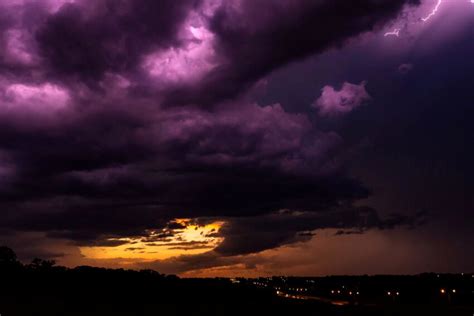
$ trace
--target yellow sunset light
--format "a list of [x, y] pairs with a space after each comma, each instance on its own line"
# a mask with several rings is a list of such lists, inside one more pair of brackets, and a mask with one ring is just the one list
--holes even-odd
[[194, 255], [209, 251], [216, 247], [222, 242], [222, 238], [216, 236], [224, 222], [213, 222], [209, 224], [200, 225], [189, 219], [175, 219], [174, 223], [183, 225], [183, 229], [149, 231], [146, 236], [141, 236], [130, 238], [110, 238], [106, 240], [110, 242], [116, 242], [118, 246], [98, 246], [80, 247], [80, 251], [86, 258], [93, 259], [128, 259], [134, 259], [130, 262], [142, 262], [167, 259], [168, 258], [185, 254]]

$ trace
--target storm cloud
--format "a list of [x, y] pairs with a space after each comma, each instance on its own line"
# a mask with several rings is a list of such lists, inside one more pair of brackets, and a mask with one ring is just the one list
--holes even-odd
[[[396, 16], [404, 6], [418, 3], [410, 0], [310, 1], [191, 0], [179, 1], [120, 0], [34, 1], [27, 2], [10, 0], [0, 4], [0, 70], [0, 229], [21, 232], [41, 232], [50, 238], [67, 239], [76, 245], [111, 246], [110, 238], [145, 236], [148, 230], [164, 229], [176, 218], [227, 221], [219, 234], [225, 240], [213, 251], [225, 257], [253, 253], [306, 239], [318, 228], [389, 228], [387, 222], [377, 216], [376, 211], [354, 206], [355, 202], [368, 197], [370, 192], [362, 183], [347, 176], [344, 166], [350, 154], [337, 132], [320, 129], [307, 115], [286, 111], [280, 103], [260, 104], [245, 94], [263, 77], [287, 64], [341, 45], [355, 36], [381, 27]], [[351, 109], [368, 98], [363, 83], [357, 90], [347, 84], [342, 88], [357, 92]], [[251, 247], [244, 246], [247, 238], [256, 240]], [[403, 219], [395, 225], [409, 224], [411, 219]], [[194, 244], [176, 244], [180, 249]]]

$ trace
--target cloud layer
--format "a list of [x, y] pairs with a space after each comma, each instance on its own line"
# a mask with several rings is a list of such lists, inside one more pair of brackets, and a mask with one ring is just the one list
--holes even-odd
[[[227, 222], [219, 233], [225, 241], [214, 250], [223, 257], [253, 253], [309, 238], [313, 230], [327, 227], [350, 228], [389, 227], [374, 211], [352, 206], [354, 202], [367, 197], [369, 192], [361, 183], [345, 176], [343, 167], [348, 155], [341, 137], [335, 133], [318, 129], [305, 114], [289, 113], [279, 104], [259, 104], [244, 93], [270, 72], [291, 62], [339, 46], [352, 37], [381, 27], [400, 12], [404, 5], [417, 3], [403, 0], [313, 1], [187, 0], [183, 1], [79, 0], [22, 1], [11, 0], [0, 3], [0, 175], [0, 229], [12, 232], [40, 232], [51, 238], [67, 239], [77, 245], [104, 245], [114, 238], [146, 236], [148, 231], [165, 229], [175, 218], [192, 218], [204, 222], [219, 219]], [[357, 85], [345, 83], [339, 92], [328, 86], [316, 103], [321, 115], [346, 113], [369, 99], [364, 83]], [[244, 240], [255, 240], [251, 248]]]

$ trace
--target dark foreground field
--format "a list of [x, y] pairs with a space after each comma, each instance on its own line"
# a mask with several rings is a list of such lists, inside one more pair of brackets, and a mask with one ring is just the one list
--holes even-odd
[[474, 309], [466, 307], [457, 307], [421, 305], [409, 305], [366, 307], [356, 306], [346, 306], [340, 307], [316, 302], [274, 301], [259, 301], [258, 297], [244, 301], [238, 298], [231, 300], [224, 300], [209, 298], [201, 301], [191, 298], [184, 298], [167, 301], [157, 297], [152, 298], [134, 299], [105, 297], [92, 299], [86, 296], [62, 298], [40, 295], [34, 297], [23, 298], [2, 296], [0, 305], [1, 315], [95, 315], [219, 315], [342, 315], [445, 315], [464, 315], [469, 316], [473, 315]]
[[[20, 263], [12, 256], [4, 256], [0, 260], [0, 316], [33, 315], [37, 316], [72, 315], [207, 315], [390, 315], [463, 315], [474, 316], [473, 292], [474, 278], [470, 275], [462, 276], [444, 276], [428, 275], [420, 276], [338, 277], [316, 278], [291, 278], [282, 277], [254, 279], [181, 279], [175, 276], [166, 276], [150, 270], [135, 271], [82, 267], [71, 269], [56, 266], [50, 261], [36, 260], [26, 266]], [[401, 291], [399, 296], [388, 295], [382, 288], [392, 288]], [[446, 286], [442, 293], [438, 293], [439, 285]]]

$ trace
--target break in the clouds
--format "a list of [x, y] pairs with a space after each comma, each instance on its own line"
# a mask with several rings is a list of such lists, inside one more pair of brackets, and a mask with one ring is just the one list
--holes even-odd
[[[367, 187], [346, 175], [343, 164], [352, 155], [337, 132], [320, 129], [306, 114], [287, 111], [280, 103], [260, 104], [247, 93], [260, 79], [291, 62], [341, 46], [348, 40], [366, 32], [380, 29], [399, 14], [405, 6], [418, 4], [411, 0], [311, 1], [307, 0], [257, 1], [244, 0], [222, 1], [215, 0], [25, 1], [6, 0], [0, 4], [0, 187], [1, 229], [15, 234], [40, 233], [46, 238], [65, 240], [83, 248], [108, 247], [111, 252], [126, 244], [126, 252], [117, 253], [117, 257], [154, 248], [152, 239], [169, 244], [169, 250], [208, 249], [210, 244], [220, 257], [254, 253], [308, 239], [314, 230], [329, 227], [345, 229], [391, 228], [390, 219], [379, 218], [374, 210], [353, 205], [370, 194]], [[364, 82], [358, 85], [344, 83], [341, 89], [326, 86], [315, 105], [322, 116], [346, 114], [370, 99]], [[213, 227], [206, 238], [193, 243], [189, 220], [197, 227]], [[169, 228], [176, 219], [187, 219], [181, 228]], [[395, 224], [410, 224], [414, 219], [403, 218]], [[145, 247], [135, 247], [133, 243], [146, 243]]]

